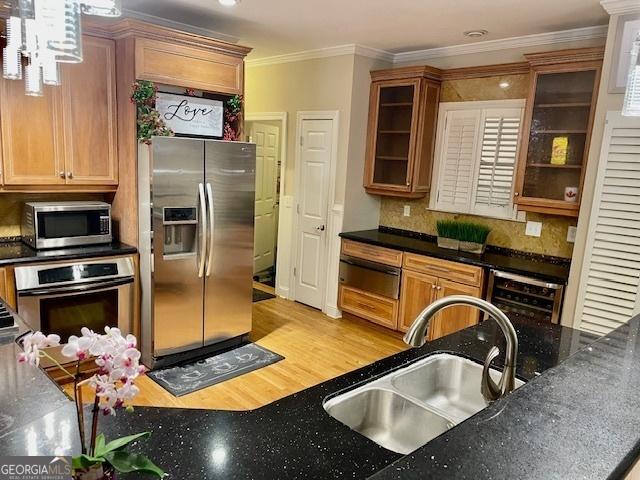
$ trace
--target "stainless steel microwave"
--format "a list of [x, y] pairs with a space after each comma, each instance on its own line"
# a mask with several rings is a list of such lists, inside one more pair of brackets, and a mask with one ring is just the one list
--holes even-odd
[[95, 201], [66, 201], [64, 202], [31, 202], [24, 205], [22, 221], [22, 238], [25, 243], [36, 249], [59, 248], [74, 246], [108, 243], [112, 242], [111, 219], [111, 207], [108, 203]]

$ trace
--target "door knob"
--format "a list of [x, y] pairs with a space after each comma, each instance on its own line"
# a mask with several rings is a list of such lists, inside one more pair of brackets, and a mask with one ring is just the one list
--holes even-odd
[[322, 226], [316, 227], [316, 230], [320, 231], [324, 231], [325, 229], [325, 225], [320, 225]]

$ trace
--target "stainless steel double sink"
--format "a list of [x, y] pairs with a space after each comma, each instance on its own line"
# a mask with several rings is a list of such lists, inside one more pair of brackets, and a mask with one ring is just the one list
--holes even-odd
[[[424, 358], [355, 389], [326, 400], [323, 407], [332, 417], [385, 448], [401, 454], [408, 454], [488, 406], [481, 393], [481, 381], [482, 365], [460, 356], [446, 353], [439, 353]], [[498, 382], [501, 374], [499, 370], [491, 369], [490, 374], [493, 380]], [[525, 383], [516, 379], [516, 389]]]

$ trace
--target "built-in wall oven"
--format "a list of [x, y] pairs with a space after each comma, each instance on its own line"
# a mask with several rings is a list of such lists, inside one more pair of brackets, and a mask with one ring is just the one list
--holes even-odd
[[15, 268], [18, 313], [31, 329], [60, 335], [62, 343], [66, 342], [70, 335], [80, 335], [81, 328], [85, 326], [96, 332], [103, 332], [106, 326], [117, 327], [125, 333], [130, 333], [132, 326], [133, 304], [134, 266], [131, 257], [120, 257], [112, 259], [86, 260], [64, 263], [29, 265]]

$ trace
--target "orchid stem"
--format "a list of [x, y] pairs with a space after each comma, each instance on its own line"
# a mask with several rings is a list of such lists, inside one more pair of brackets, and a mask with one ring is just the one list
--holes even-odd
[[98, 415], [99, 409], [99, 404], [100, 398], [96, 393], [95, 397], [92, 412], [92, 427], [90, 443], [90, 453], [92, 456], [95, 455], [95, 446], [97, 434]]
[[39, 352], [42, 357], [45, 357], [52, 361], [59, 369], [63, 371], [66, 375], [75, 380], [75, 375], [72, 374], [66, 369], [54, 358], [44, 351], [40, 350]]
[[87, 449], [86, 448], [85, 437], [84, 420], [84, 416], [82, 396], [82, 387], [79, 387], [78, 383], [80, 375], [80, 360], [78, 360], [76, 364], [76, 374], [74, 378], [74, 398], [76, 403], [77, 415], [82, 453], [85, 454]]

